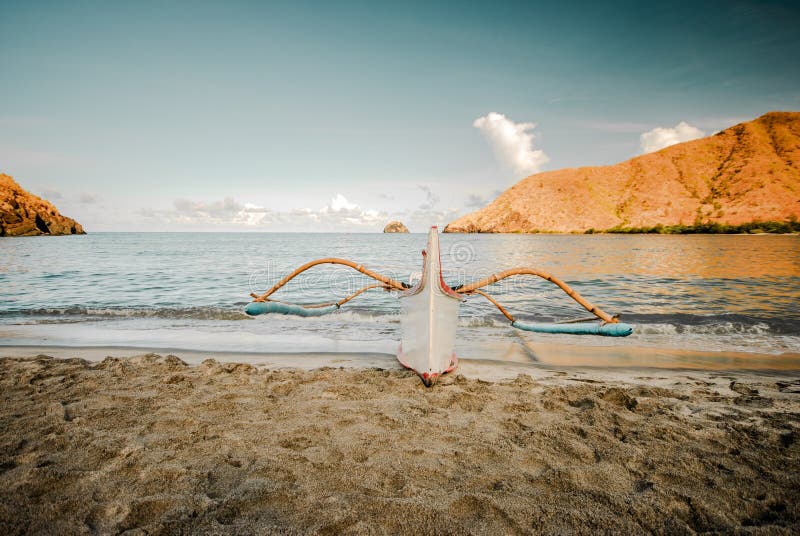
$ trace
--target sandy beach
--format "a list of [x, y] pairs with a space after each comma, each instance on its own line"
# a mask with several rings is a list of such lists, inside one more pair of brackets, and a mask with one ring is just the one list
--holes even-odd
[[0, 531], [5, 534], [45, 533], [382, 534], [502, 534], [552, 532], [692, 533], [696, 532], [789, 533], [800, 531], [800, 376], [796, 372], [600, 369], [573, 367], [526, 367], [526, 375], [512, 368], [469, 362], [430, 389], [390, 360], [368, 368], [294, 368], [226, 362], [211, 358], [189, 366], [198, 357], [151, 354], [128, 357], [55, 358], [44, 355], [21, 357], [25, 349], [6, 349], [0, 362]]
[[800, 2], [579, 2], [29, 2], [0, 2], [0, 535], [244, 535], [800, 535]]

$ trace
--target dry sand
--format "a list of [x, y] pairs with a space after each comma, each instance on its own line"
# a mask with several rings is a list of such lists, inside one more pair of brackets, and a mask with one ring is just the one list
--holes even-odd
[[350, 534], [491, 534], [557, 532], [691, 533], [704, 531], [786, 533], [800, 532], [800, 380], [797, 374], [660, 370], [627, 374], [527, 367], [531, 374], [496, 383], [452, 373], [429, 390], [416, 377], [394, 366], [387, 369], [271, 369], [210, 360], [191, 367], [176, 357], [151, 354], [132, 358], [108, 358], [101, 362], [46, 357], [0, 359], [0, 533], [79, 533]]

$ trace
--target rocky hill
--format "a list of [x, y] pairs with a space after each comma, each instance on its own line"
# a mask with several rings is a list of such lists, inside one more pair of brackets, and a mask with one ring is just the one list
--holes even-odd
[[383, 228], [383, 233], [409, 233], [408, 229], [402, 222], [398, 221], [391, 221]]
[[0, 236], [66, 235], [71, 234], [85, 234], [81, 225], [70, 218], [61, 215], [51, 203], [27, 192], [8, 175], [0, 174]]
[[444, 232], [580, 232], [657, 226], [713, 224], [739, 225], [755, 221], [793, 221], [800, 217], [800, 112], [771, 112], [751, 121], [736, 125], [709, 137], [679, 144], [611, 166], [575, 168], [544, 172], [527, 177], [503, 193], [489, 205], [449, 224]]

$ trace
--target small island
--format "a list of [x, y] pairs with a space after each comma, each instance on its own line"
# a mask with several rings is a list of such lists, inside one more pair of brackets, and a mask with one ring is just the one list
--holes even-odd
[[402, 222], [398, 221], [391, 221], [383, 228], [383, 233], [409, 233], [408, 229]]

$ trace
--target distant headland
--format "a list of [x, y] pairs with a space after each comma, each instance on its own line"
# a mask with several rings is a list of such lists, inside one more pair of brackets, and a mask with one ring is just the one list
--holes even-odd
[[545, 232], [568, 233], [622, 232], [627, 233], [707, 233], [770, 232], [798, 232], [800, 211], [800, 112], [770, 112], [750, 122], [738, 124], [708, 137], [671, 146], [656, 152], [639, 156], [615, 165], [564, 169], [539, 173], [525, 178], [504, 192], [486, 207], [458, 219], [446, 226], [444, 232], [481, 233], [530, 233]]
[[10, 175], [0, 174], [0, 237], [8, 236], [63, 235], [86, 234], [82, 226], [74, 220], [60, 214], [53, 204], [26, 191]]

